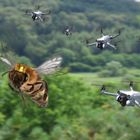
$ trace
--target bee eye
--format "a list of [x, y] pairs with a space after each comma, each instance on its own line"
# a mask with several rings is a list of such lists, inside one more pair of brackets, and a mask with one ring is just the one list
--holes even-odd
[[24, 78], [24, 82], [28, 80], [28, 77], [25, 73]]
[[28, 78], [27, 75], [25, 79], [27, 82]]

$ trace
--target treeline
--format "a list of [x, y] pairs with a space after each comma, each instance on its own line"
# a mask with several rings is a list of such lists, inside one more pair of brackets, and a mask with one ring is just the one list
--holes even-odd
[[[139, 33], [140, 21], [140, 15], [139, 17], [140, 9], [140, 5], [130, 0], [126, 1], [124, 0], [116, 1], [108, 0], [110, 1], [99, 0], [101, 1], [91, 0], [86, 0], [78, 1], [74, 0], [70, 1], [63, 0], [63, 1], [48, 0], [47, 2], [43, 0], [41, 2], [35, 1], [26, 1], [22, 2], [18, 0], [12, 1], [6, 0], [1, 2], [0, 10], [1, 14], [0, 19], [0, 35], [1, 41], [6, 42], [8, 47], [12, 48], [14, 52], [21, 56], [24, 56], [30, 59], [33, 64], [38, 65], [45, 60], [56, 55], [62, 55], [64, 59], [63, 65], [70, 68], [70, 70], [75, 71], [93, 71], [112, 59], [119, 61], [123, 65], [127, 67], [134, 67], [139, 68], [139, 59], [140, 59], [137, 55], [140, 51], [139, 47], [140, 31]], [[106, 34], [116, 34], [119, 29], [124, 29], [120, 37], [114, 40], [113, 44], [117, 44], [117, 51], [114, 51], [109, 48], [106, 50], [109, 50], [107, 57], [105, 52], [95, 48], [96, 47], [87, 48], [85, 42], [85, 38], [93, 37], [93, 41], [98, 37], [100, 37], [100, 30], [101, 26]], [[50, 9], [52, 13], [49, 18], [45, 23], [41, 23], [33, 22], [31, 18], [25, 15], [25, 10], [27, 9], [34, 8], [37, 4], [41, 5], [41, 9]], [[71, 26], [74, 28], [72, 37], [66, 37], [63, 33], [65, 26]], [[131, 66], [129, 62], [134, 62]]]

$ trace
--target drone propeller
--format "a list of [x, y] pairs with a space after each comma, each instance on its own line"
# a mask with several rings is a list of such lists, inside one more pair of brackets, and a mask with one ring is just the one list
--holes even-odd
[[97, 32], [99, 32], [104, 35], [103, 28], [103, 26], [98, 26], [96, 29]]
[[134, 81], [130, 80], [124, 80], [121, 82], [133, 83], [140, 83], [140, 81], [132, 80]]
[[124, 29], [125, 28], [120, 28], [118, 31], [118, 36], [121, 34]]
[[115, 35], [111, 38], [113, 39], [119, 36], [120, 36], [120, 35], [124, 29], [125, 28], [121, 28], [119, 29], [118, 30], [118, 34]]
[[23, 14], [28, 15], [32, 15], [34, 10], [32, 9], [26, 9], [22, 11], [25, 13]]
[[52, 11], [50, 10], [45, 10], [45, 13], [48, 15], [52, 13]]
[[100, 89], [101, 91], [106, 90], [106, 87], [113, 87], [110, 85], [106, 85], [102, 84], [104, 85], [98, 84], [96, 84], [92, 83], [93, 86], [102, 87]]
[[137, 81], [126, 80], [122, 82], [126, 82], [129, 83], [129, 86], [131, 90], [133, 90], [134, 84], [135, 83], [140, 83], [139, 81]]
[[129, 86], [129, 87], [133, 87], [133, 83], [134, 85], [133, 81], [130, 81]]
[[118, 46], [118, 44], [123, 40], [120, 40], [112, 42], [114, 43], [114, 46]]
[[103, 86], [102, 84], [101, 91], [105, 91], [106, 90], [106, 86], [104, 85]]
[[117, 93], [120, 94], [121, 94], [120, 90], [118, 90]]
[[124, 29], [125, 31], [125, 28], [123, 27], [119, 29], [118, 32], [119, 33], [121, 34]]
[[40, 5], [36, 5], [35, 8], [35, 10], [38, 10], [42, 7]]
[[95, 39], [92, 37], [88, 38], [86, 38], [81, 41], [84, 42], [87, 46], [88, 48], [88, 44], [91, 42], [89, 41]]
[[71, 30], [71, 27], [69, 26], [65, 26], [64, 30], [66, 31], [67, 30]]
[[25, 12], [26, 15], [31, 13], [32, 10], [26, 9]]
[[120, 30], [118, 30], [118, 35], [120, 35], [122, 31]]
[[86, 38], [85, 42], [88, 46], [89, 43], [89, 40], [87, 39]]
[[103, 31], [102, 27], [101, 30], [101, 34], [104, 34]]
[[49, 15], [53, 12], [51, 10], [47, 8], [48, 9], [41, 10], [44, 16], [45, 15]]
[[87, 46], [88, 48], [89, 40], [88, 39], [85, 39], [81, 41], [84, 42]]
[[27, 11], [26, 9], [25, 14], [28, 14], [28, 10]]

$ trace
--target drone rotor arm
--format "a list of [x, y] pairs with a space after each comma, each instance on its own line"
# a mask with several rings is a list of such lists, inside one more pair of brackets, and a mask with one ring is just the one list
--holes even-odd
[[102, 36], [104, 36], [103, 29], [101, 27], [101, 32]]
[[116, 49], [116, 47], [108, 42], [107, 41], [107, 45], [108, 45], [114, 49]]
[[119, 94], [108, 92], [104, 90], [102, 90], [101, 93], [107, 95], [113, 96], [117, 97]]
[[42, 17], [43, 16], [37, 16], [37, 17], [42, 23], [44, 21]]
[[137, 106], [140, 107], [140, 103], [136, 100], [134, 101]]
[[117, 34], [113, 36], [112, 35], [112, 39], [116, 38], [116, 37], [120, 36], [121, 33], [123, 29], [124, 28], [120, 29], [119, 28], [118, 34]]
[[30, 12], [26, 13], [28, 12], [24, 13], [27, 15], [32, 15], [32, 13], [28, 13]]
[[26, 10], [25, 11], [26, 16], [27, 15], [31, 15], [32, 17], [33, 13], [33, 10], [29, 9], [28, 9]]
[[48, 15], [48, 13], [41, 13], [41, 15]]
[[92, 46], [97, 44], [97, 42], [92, 42], [94, 43], [88, 43], [90, 44], [87, 43], [88, 46]]
[[113, 39], [117, 37], [121, 35], [119, 34], [112, 36], [112, 40]]
[[51, 14], [51, 10], [47, 10], [43, 12], [42, 11], [42, 15], [47, 15]]

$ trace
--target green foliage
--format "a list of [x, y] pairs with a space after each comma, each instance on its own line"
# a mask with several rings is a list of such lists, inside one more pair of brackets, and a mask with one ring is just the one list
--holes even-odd
[[69, 65], [69, 68], [71, 72], [93, 72], [94, 70], [92, 67], [86, 64], [80, 63], [73, 63]]
[[107, 63], [103, 71], [102, 71], [98, 74], [103, 77], [119, 76], [121, 76], [125, 74], [126, 74], [126, 69], [122, 67], [124, 66], [120, 65], [122, 64], [116, 61], [112, 61], [108, 63]]
[[[35, 139], [33, 138], [44, 139], [41, 137], [49, 137], [48, 135], [52, 130], [52, 129], [60, 123], [59, 121], [63, 118], [65, 118], [69, 121], [73, 121], [75, 117], [76, 118], [79, 117], [82, 111], [85, 110], [88, 105], [89, 100], [92, 101], [91, 97], [93, 92], [89, 91], [87, 92], [88, 88], [81, 82], [77, 81], [79, 80], [74, 80], [66, 75], [63, 76], [59, 77], [50, 76], [47, 78], [49, 85], [49, 103], [48, 108], [40, 108], [30, 100], [27, 100], [26, 105], [28, 102], [28, 106], [23, 106], [22, 101], [18, 95], [18, 93], [16, 93], [10, 90], [7, 84], [7, 80], [2, 79], [4, 80], [3, 81], [0, 86], [1, 93], [0, 96], [2, 103], [1, 101], [0, 108], [1, 112], [0, 117], [1, 130], [0, 133], [1, 139], [5, 140], [6, 139], [11, 138], [11, 140], [22, 138], [23, 139]], [[91, 101], [91, 105], [95, 104]]]
[[[47, 59], [59, 55], [63, 57], [63, 66], [68, 68], [73, 72], [98, 72], [98, 73], [83, 75], [85, 74], [62, 75], [61, 76], [53, 75], [43, 78], [48, 82], [49, 88], [49, 103], [47, 108], [40, 108], [27, 97], [25, 104], [21, 99], [21, 95], [12, 91], [8, 86], [8, 82], [6, 77], [0, 77], [0, 140], [117, 140], [138, 140], [140, 136], [140, 129], [139, 122], [140, 111], [136, 108], [121, 108], [114, 98], [100, 95], [100, 91], [91, 85], [94, 83], [98, 83], [98, 80], [104, 79], [104, 83], [99, 84], [105, 84], [109, 82], [114, 82], [112, 90], [115, 92], [121, 84], [121, 80], [134, 80], [140, 76], [139, 69], [140, 56], [139, 39], [140, 35], [139, 31], [140, 25], [140, 4], [136, 3], [131, 0], [119, 0], [115, 1], [111, 0], [70, 0], [44, 0], [40, 1], [18, 0], [2, 0], [0, 7], [0, 35], [1, 41], [4, 41], [10, 49], [6, 49], [6, 55], [10, 60], [14, 60], [14, 63], [18, 62], [33, 65], [38, 65]], [[116, 38], [112, 44], [117, 44], [117, 51], [107, 47], [106, 50], [100, 50], [94, 47], [86, 48], [85, 39], [88, 38], [93, 37], [93, 42], [97, 38], [101, 36], [100, 31], [101, 26], [103, 28], [105, 33], [113, 35], [116, 34], [118, 29], [125, 28], [120, 37]], [[39, 4], [43, 10], [50, 9], [52, 12], [49, 18], [49, 20], [44, 23], [33, 22], [32, 19], [24, 14], [26, 9], [32, 9]], [[73, 33], [71, 37], [67, 37], [63, 33], [65, 26], [73, 26]], [[0, 62], [0, 72], [2, 73], [10, 69]], [[5, 56], [4, 52], [0, 48], [0, 55]], [[136, 70], [126, 71], [131, 68], [137, 68]], [[105, 76], [122, 76], [120, 77], [107, 77]], [[8, 51], [13, 49], [13, 54]], [[98, 77], [99, 73], [102, 77]], [[116, 84], [118, 80], [120, 84]], [[140, 89], [138, 85], [136, 88]]]
[[[120, 105], [111, 97], [104, 96], [99, 94], [100, 91], [92, 87], [87, 84], [82, 83], [89, 80], [86, 80], [87, 76], [83, 79], [79, 78], [75, 78], [76, 76], [71, 76], [65, 75], [57, 76], [51, 75], [45, 78], [49, 85], [49, 103], [47, 108], [40, 108], [34, 103], [30, 99], [26, 98], [25, 106], [21, 99], [19, 94], [12, 91], [8, 88], [6, 76], [0, 84], [0, 92], [1, 90], [0, 99], [0, 137], [1, 140], [8, 140], [6, 139], [15, 140], [59, 140], [63, 139], [68, 140], [78, 139], [82, 140], [91, 139], [102, 140], [105, 138], [111, 140], [122, 139], [126, 140], [137, 139], [139, 136], [139, 109], [130, 107], [126, 108], [120, 108]], [[111, 85], [117, 90], [118, 86], [116, 83]], [[107, 82], [113, 81], [108, 78]], [[93, 76], [93, 81], [95, 81], [94, 78], [96, 76]], [[133, 134], [135, 129], [135, 135]], [[80, 75], [83, 76], [84, 74]]]
[[[39, 65], [44, 60], [56, 55], [62, 55], [64, 59], [63, 66], [69, 67], [75, 63], [83, 63], [89, 68], [82, 68], [79, 70], [79, 66], [74, 66], [75, 71], [81, 71], [85, 69], [90, 72], [92, 70], [91, 66], [98, 70], [100, 66], [105, 66], [107, 62], [111, 59], [119, 62], [126, 67], [134, 67], [139, 68], [140, 57], [136, 54], [139, 53], [139, 43], [138, 41], [140, 34], [138, 30], [140, 26], [139, 17], [140, 9], [140, 5], [130, 0], [125, 1], [119, 0], [119, 2], [113, 1], [112, 0], [106, 1], [102, 0], [98, 1], [86, 0], [78, 1], [72, 0], [72, 3], [65, 0], [62, 1], [58, 0], [47, 0], [47, 2], [43, 0], [39, 3], [41, 5], [41, 9], [51, 9], [52, 13], [49, 17], [48, 21], [44, 23], [33, 22], [30, 16], [23, 16], [26, 9], [32, 9], [39, 2], [25, 0], [24, 2], [6, 0], [2, 2], [1, 6], [0, 29], [0, 34], [1, 40], [6, 42], [8, 46], [14, 50], [18, 55], [28, 57], [34, 65]], [[106, 34], [116, 34], [117, 30], [121, 28], [125, 28], [119, 38], [114, 40], [113, 45], [117, 42], [118, 46], [117, 51], [111, 52], [107, 55], [102, 51], [94, 47], [87, 48], [84, 40], [89, 37], [94, 37], [93, 42], [98, 37], [100, 37], [100, 28], [101, 26]], [[64, 29], [68, 25], [73, 27], [73, 35], [70, 37], [66, 37], [63, 33]], [[105, 50], [110, 50], [111, 48]]]

